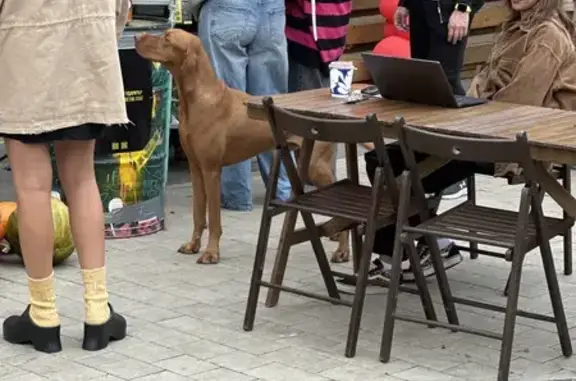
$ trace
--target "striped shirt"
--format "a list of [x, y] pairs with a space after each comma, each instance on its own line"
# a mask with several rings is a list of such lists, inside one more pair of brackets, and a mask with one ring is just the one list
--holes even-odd
[[339, 59], [344, 50], [352, 6], [352, 0], [286, 0], [286, 34], [290, 59], [307, 66], [327, 72], [328, 64]]

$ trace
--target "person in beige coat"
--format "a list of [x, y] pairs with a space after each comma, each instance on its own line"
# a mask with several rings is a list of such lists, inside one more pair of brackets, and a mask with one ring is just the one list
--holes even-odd
[[29, 286], [29, 306], [22, 315], [9, 317], [3, 324], [3, 338], [13, 344], [31, 344], [36, 350], [51, 353], [61, 351], [59, 315], [56, 306], [52, 261], [54, 235], [51, 213], [52, 168], [48, 143], [54, 143], [57, 168], [68, 202], [73, 238], [77, 249], [84, 282], [85, 318], [83, 348], [87, 350], [105, 349], [110, 340], [125, 338], [127, 321], [109, 306], [106, 284], [103, 211], [94, 171], [94, 152], [95, 140], [109, 124], [128, 124], [117, 44], [127, 17], [129, 0], [72, 0], [64, 1], [42, 0], [0, 0], [0, 134], [5, 141], [18, 203], [18, 229]]

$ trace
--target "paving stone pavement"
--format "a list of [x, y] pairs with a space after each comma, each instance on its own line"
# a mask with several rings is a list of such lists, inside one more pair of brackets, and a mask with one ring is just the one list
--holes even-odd
[[[41, 355], [27, 348], [0, 343], [0, 381], [81, 380], [181, 381], [185, 380], [224, 381], [264, 380], [269, 381], [400, 381], [495, 380], [499, 352], [499, 341], [401, 322], [397, 323], [391, 363], [383, 364], [377, 360], [387, 289], [372, 290], [366, 301], [357, 356], [350, 359], [343, 356], [350, 309], [283, 294], [278, 307], [271, 309], [259, 306], [254, 332], [243, 332], [242, 324], [264, 193], [259, 178], [254, 179], [256, 206], [253, 212], [223, 212], [222, 262], [215, 266], [197, 266], [195, 257], [176, 254], [176, 248], [190, 236], [189, 185], [181, 172], [174, 172], [167, 190], [168, 225], [166, 231], [148, 237], [111, 241], [107, 243], [110, 298], [115, 308], [128, 318], [130, 336], [99, 353], [87, 353], [80, 349], [83, 310], [81, 279], [75, 257], [56, 270], [58, 303], [62, 317], [63, 352], [55, 355]], [[566, 359], [561, 355], [554, 325], [518, 318], [512, 366], [513, 380], [576, 380], [576, 357]], [[474, 262], [468, 259], [448, 273], [455, 294], [503, 303], [502, 293], [510, 266], [502, 260], [482, 257]], [[25, 276], [22, 266], [16, 260], [2, 259], [0, 271], [0, 318], [22, 311], [27, 295]], [[528, 257], [523, 276], [520, 304], [525, 309], [547, 313], [551, 311], [539, 258], [533, 253]], [[285, 284], [321, 291], [323, 287], [309, 244], [293, 247]], [[511, 208], [517, 207], [519, 188], [505, 185], [502, 181], [478, 177], [478, 198], [480, 203]], [[561, 275], [562, 243], [555, 239], [553, 247], [570, 327], [576, 326], [576, 277]], [[459, 309], [461, 322], [492, 331], [501, 330], [502, 317], [495, 313], [463, 307]], [[419, 300], [415, 295], [400, 294], [399, 309], [421, 315]], [[281, 223], [280, 217], [273, 225], [267, 272], [271, 266]], [[437, 286], [429, 280], [438, 311], [442, 311]], [[550, 200], [546, 200], [546, 212], [558, 214]], [[335, 266], [342, 270], [350, 270], [350, 264]], [[340, 159], [337, 171], [343, 173], [343, 163]], [[336, 244], [326, 241], [330, 250]]]

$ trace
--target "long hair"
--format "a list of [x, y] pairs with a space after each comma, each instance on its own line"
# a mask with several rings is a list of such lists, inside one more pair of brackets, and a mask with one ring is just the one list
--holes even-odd
[[[538, 0], [534, 6], [530, 11], [530, 16], [521, 22], [525, 25], [531, 27], [538, 25], [555, 17], [556, 16], [560, 22], [566, 29], [571, 37], [573, 42], [576, 43], [576, 29], [574, 23], [563, 8], [563, 0]], [[504, 24], [503, 29], [506, 30], [508, 26], [520, 20], [521, 18], [520, 12], [514, 10], [511, 5], [511, 0], [505, 0], [505, 3], [510, 13], [510, 19]]]

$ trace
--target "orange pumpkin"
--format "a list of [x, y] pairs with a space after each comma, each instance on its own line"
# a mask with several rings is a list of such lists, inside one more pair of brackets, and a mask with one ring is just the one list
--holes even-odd
[[0, 202], [0, 239], [4, 238], [6, 231], [9, 219], [13, 212], [16, 210], [17, 206], [16, 202], [11, 202], [5, 201], [7, 202]]

